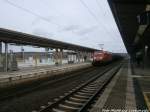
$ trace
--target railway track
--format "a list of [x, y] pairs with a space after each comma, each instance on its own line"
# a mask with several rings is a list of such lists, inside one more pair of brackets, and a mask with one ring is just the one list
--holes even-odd
[[94, 77], [87, 81], [87, 82], [80, 85], [75, 88], [67, 93], [63, 96], [60, 96], [60, 98], [55, 100], [53, 103], [48, 103], [48, 105], [47, 106], [43, 106], [39, 111], [32, 111], [35, 112], [82, 112], [87, 110], [87, 109], [92, 103], [95, 99], [104, 89], [114, 76], [117, 73], [121, 66], [121, 64], [115, 67], [110, 67], [104, 70], [103, 72], [99, 73]]
[[[78, 71], [74, 73], [73, 73], [70, 75], [68, 75], [57, 77], [54, 79], [52, 77], [52, 79], [42, 83], [39, 83], [40, 81], [37, 83], [36, 84], [38, 85], [32, 84], [34, 85], [28, 85], [27, 87], [23, 87], [26, 89], [20, 90], [20, 89], [24, 88], [21, 86], [20, 88], [19, 86], [17, 91], [9, 92], [9, 95], [8, 93], [4, 94], [6, 93], [1, 93], [0, 91], [1, 96], [0, 97], [0, 101], [7, 100], [13, 98], [17, 96], [22, 96], [37, 90], [45, 88], [50, 85], [54, 83], [56, 83], [60, 81], [66, 80], [77, 76], [81, 74], [82, 74], [95, 70], [95, 67], [91, 67], [91, 68], [81, 70], [83, 71]], [[7, 90], [2, 90], [5, 91]], [[68, 74], [67, 72], [66, 74]], [[9, 91], [8, 89], [7, 91]]]
[[[14, 98], [18, 96], [22, 96], [27, 94], [30, 93], [37, 91], [40, 89], [43, 89], [54, 83], [55, 83], [69, 79], [79, 76], [82, 74], [90, 73], [91, 71], [93, 72], [97, 72], [97, 68], [95, 67], [89, 67], [89, 68], [78, 71], [70, 74], [71, 73], [66, 73], [66, 74], [64, 77], [63, 75], [59, 77], [58, 76], [55, 78], [50, 79], [52, 80], [48, 80], [44, 82], [40, 81], [43, 83], [39, 83], [41, 82], [39, 81], [32, 85], [24, 86], [19, 86], [17, 90], [16, 91], [12, 90], [14, 91], [10, 90], [0, 90], [0, 94], [1, 94], [0, 98], [0, 102], [6, 100], [8, 100]], [[1, 92], [3, 92], [4, 91], [9, 91], [11, 92], [6, 92], [6, 94]], [[99, 69], [103, 69], [106, 67], [102, 67]], [[106, 66], [111, 66], [109, 65], [108, 65]]]

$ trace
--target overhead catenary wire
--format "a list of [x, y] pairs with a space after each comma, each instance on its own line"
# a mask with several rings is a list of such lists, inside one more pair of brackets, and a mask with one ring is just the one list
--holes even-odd
[[[102, 12], [105, 18], [107, 18], [106, 15], [107, 12], [103, 10], [102, 5], [100, 4], [98, 0], [96, 0], [96, 2], [100, 10], [102, 10], [102, 11], [99, 11]], [[116, 36], [115, 35], [116, 35], [116, 33], [113, 33], [113, 35], [110, 36], [113, 37], [113, 39], [115, 39], [115, 41], [117, 41], [116, 38], [115, 38]], [[109, 29], [107, 31], [108, 33], [111, 34], [111, 32], [109, 31]], [[108, 23], [106, 22], [107, 25], [110, 26]], [[107, 27], [104, 27], [105, 29], [107, 29]], [[111, 28], [112, 28], [112, 27]], [[115, 34], [115, 35], [114, 34]], [[113, 35], [114, 35], [114, 36]], [[115, 36], [115, 37], [114, 37]]]
[[[6, 2], [13, 6], [22, 10], [35, 16], [42, 20], [43, 20], [51, 24], [53, 24], [57, 26], [62, 27], [61, 25], [51, 21], [47, 18], [42, 16], [41, 15], [34, 12], [26, 8], [22, 7], [21, 6], [16, 4], [9, 0], [5, 0]], [[102, 28], [106, 28], [104, 24], [102, 23], [100, 23], [99, 19], [91, 10], [83, 0], [80, 0], [81, 2], [84, 6], [84, 8], [85, 6], [90, 14], [90, 16], [91, 14], [94, 19], [95, 17], [96, 22], [101, 25], [105, 27]], [[108, 33], [107, 28], [105, 31], [108, 36], [110, 33]]]
[[[8, 0], [5, 0], [7, 3], [11, 5], [24, 11], [34, 16], [38, 17], [38, 18], [47, 22], [51, 24], [58, 25], [56, 26], [64, 28], [64, 26], [58, 24], [53, 22], [46, 18], [38, 14], [33, 12], [33, 11], [30, 10], [20, 6]], [[74, 31], [71, 32], [76, 33]], [[61, 13], [61, 15], [62, 15], [62, 14]]]
[[[48, 6], [47, 7], [48, 4], [44, 1], [46, 0], [41, 1], [41, 0], [38, 1], [42, 2], [47, 8]], [[57, 16], [61, 16], [59, 15], [64, 16], [63, 14], [55, 10], [55, 13], [56, 11], [58, 15]], [[71, 21], [67, 18], [68, 21], [66, 22], [70, 21], [69, 22]], [[74, 33], [73, 30], [72, 32]], [[60, 14], [58, 14], [58, 13], [59, 13]]]
[[4, 1], [11, 5], [15, 7], [24, 11], [25, 12], [30, 13], [30, 14], [39, 18], [42, 20], [43, 20], [51, 24], [53, 24], [59, 26], [60, 26], [60, 25], [51, 21], [45, 17], [42, 16], [27, 9], [18, 5], [17, 5], [14, 3], [8, 0], [6, 0]]
[[[103, 25], [104, 29], [105, 27], [102, 22], [101, 24], [99, 20], [97, 17], [86, 4], [83, 0], [79, 0], [82, 4], [88, 11], [91, 16], [96, 20], [99, 25]], [[106, 29], [105, 32], [107, 35]]]
[[[42, 0], [44, 1], [40, 1], [47, 7], [48, 4], [45, 2], [47, 0]], [[65, 16], [63, 14], [55, 10], [58, 14], [59, 13], [61, 16]], [[68, 16], [67, 19], [68, 21], [66, 22], [70, 21], [69, 22], [71, 21], [69, 19], [71, 18], [68, 19]], [[71, 31], [74, 33], [75, 33], [73, 30]], [[91, 13], [92, 15], [92, 12]], [[94, 15], [93, 14], [93, 16], [94, 16]], [[98, 21], [98, 18], [97, 19]]]
[[[8, 0], [5, 0], [6, 4], [7, 2], [8, 4], [13, 6], [19, 9], [20, 9], [25, 12], [37, 17], [42, 20], [46, 21], [48, 23], [56, 25], [59, 27], [65, 28], [64, 27], [64, 26], [58, 24], [48, 20], [48, 19], [34, 12], [33, 12], [30, 10], [20, 6]], [[73, 30], [72, 32], [74, 33]]]
[[[27, 9], [18, 5], [17, 5], [14, 3], [8, 0], [5, 0], [7, 3], [13, 6], [22, 10], [35, 16], [51, 24], [54, 24], [60, 27], [62, 27], [58, 24], [53, 22], [46, 18], [42, 16]], [[90, 10], [86, 4], [81, 0], [81, 1], [83, 4], [88, 10], [91, 15], [95, 18], [98, 23], [99, 21], [97, 17], [96, 17], [94, 13]]]
[[[84, 35], [80, 35], [76, 32], [73, 31], [75, 30], [71, 30], [72, 32], [73, 33], [82, 37], [82, 38], [84, 37], [88, 38], [87, 37], [86, 35], [82, 36]], [[47, 4], [46, 0], [44, 0], [40, 2], [45, 5], [47, 8], [48, 6], [48, 2]], [[55, 11], [58, 15], [59, 17], [59, 15], [63, 16], [65, 15], [61, 13], [56, 10]], [[67, 22], [70, 22], [71, 24], [70, 20], [71, 19], [67, 17]]]
[[[106, 10], [104, 13], [104, 11], [101, 4], [99, 1], [100, 0], [96, 0], [96, 2], [100, 10], [103, 10], [103, 11], [101, 11], [106, 18], [106, 12], [107, 14]], [[115, 34], [117, 37], [116, 33], [112, 33]], [[111, 14], [112, 16], [112, 13]], [[107, 23], [107, 22], [106, 21], [106, 23]], [[118, 31], [118, 33], [119, 33], [119, 32]], [[116, 38], [115, 37], [115, 39], [116, 39]]]
[[47, 23], [57, 25], [55, 26], [60, 27], [64, 28], [64, 26], [58, 24], [53, 22], [46, 18], [36, 13], [32, 12], [32, 11], [18, 5], [8, 0], [6, 0], [4, 1], [11, 5], [19, 9], [23, 10], [23, 11], [28, 13], [34, 16], [35, 16], [40, 19], [47, 22]]
[[92, 16], [98, 23], [99, 25], [99, 19], [97, 17], [89, 8], [85, 3], [83, 0], [79, 0], [82, 4], [88, 11], [90, 14], [91, 16], [92, 14]]
[[83, 0], [79, 0], [82, 4], [88, 11], [91, 16], [96, 20], [98, 24], [102, 25], [105, 30], [104, 30], [106, 34], [106, 35], [110, 35], [111, 38], [113, 36], [109, 33], [111, 32], [108, 32], [108, 31], [104, 24], [102, 22], [101, 23], [97, 17], [86, 4]]

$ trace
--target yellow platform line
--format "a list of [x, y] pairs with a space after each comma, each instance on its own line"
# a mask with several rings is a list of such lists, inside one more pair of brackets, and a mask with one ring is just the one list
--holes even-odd
[[144, 98], [146, 103], [149, 110], [150, 112], [150, 101], [148, 97], [147, 98], [147, 94], [150, 94], [150, 92], [143, 92]]

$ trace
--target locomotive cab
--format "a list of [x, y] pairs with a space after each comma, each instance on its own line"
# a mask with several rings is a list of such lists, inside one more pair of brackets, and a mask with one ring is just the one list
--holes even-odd
[[109, 63], [112, 59], [112, 54], [106, 51], [98, 51], [100, 52], [95, 52], [93, 56], [93, 60], [92, 64], [95, 66], [96, 65], [103, 65]]

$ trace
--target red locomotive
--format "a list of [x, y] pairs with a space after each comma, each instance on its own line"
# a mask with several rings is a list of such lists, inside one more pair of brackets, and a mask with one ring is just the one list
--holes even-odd
[[104, 51], [98, 51], [96, 52], [95, 52], [93, 56], [93, 60], [92, 64], [95, 66], [98, 65], [102, 65], [107, 64], [112, 61], [112, 54], [110, 52]]

